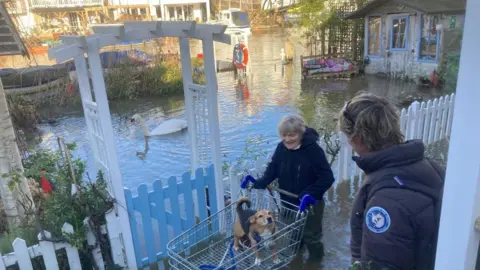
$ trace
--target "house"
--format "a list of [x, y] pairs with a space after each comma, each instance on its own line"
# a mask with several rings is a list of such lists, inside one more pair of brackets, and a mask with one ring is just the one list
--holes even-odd
[[[107, 0], [30, 0], [30, 5], [29, 9], [34, 15], [36, 25], [43, 29], [54, 33], [58, 32], [62, 33], [83, 32], [87, 30], [90, 24], [107, 23], [113, 23], [131, 20], [168, 20], [183, 21], [194, 20], [200, 22], [204, 22], [208, 20], [210, 16], [210, 0]], [[27, 1], [25, 0], [14, 0], [17, 1]]]
[[11, 0], [9, 1], [3, 1], [3, 7], [5, 12], [9, 14], [13, 23], [17, 26], [18, 30], [23, 34], [28, 34], [34, 28], [35, 24], [33, 14], [32, 14], [27, 0]]
[[34, 16], [35, 23], [40, 33], [44, 34], [51, 33], [75, 33], [85, 31], [86, 28], [89, 22], [89, 17], [84, 8], [95, 7], [101, 7], [103, 4], [103, 0], [31, 0], [29, 7]]
[[438, 71], [446, 66], [446, 55], [461, 49], [461, 36], [463, 28], [466, 0], [373, 0], [345, 17], [347, 19], [354, 19], [365, 18], [365, 36], [364, 41], [365, 73], [384, 73], [393, 77], [400, 78], [420, 79], [429, 78], [434, 70]]
[[211, 19], [210, 10], [210, 0], [156, 0], [155, 4], [157, 12], [157, 16], [162, 18], [163, 20], [176, 21], [190, 21], [205, 22]]

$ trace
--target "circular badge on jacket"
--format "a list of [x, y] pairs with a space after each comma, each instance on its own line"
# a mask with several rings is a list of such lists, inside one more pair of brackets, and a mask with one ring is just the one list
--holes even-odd
[[382, 233], [388, 230], [389, 227], [391, 222], [390, 216], [386, 210], [380, 207], [373, 207], [368, 210], [368, 211], [366, 215], [366, 224], [369, 230], [375, 233]]

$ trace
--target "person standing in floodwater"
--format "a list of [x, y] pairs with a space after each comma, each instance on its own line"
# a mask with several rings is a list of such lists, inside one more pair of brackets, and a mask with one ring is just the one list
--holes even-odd
[[[324, 208], [325, 204], [323, 198], [324, 194], [332, 185], [334, 181], [334, 176], [323, 149], [318, 145], [319, 135], [314, 129], [307, 127], [302, 118], [293, 115], [284, 117], [280, 122], [278, 126], [278, 132], [282, 141], [278, 144], [270, 162], [267, 167], [263, 176], [254, 183], [253, 188], [258, 189], [264, 189], [276, 179], [278, 178], [279, 188], [294, 194], [297, 194], [300, 199], [307, 194], [313, 196], [317, 201], [312, 213], [308, 218], [305, 227], [301, 247], [306, 246], [309, 252], [309, 262], [320, 262], [324, 255], [324, 247], [322, 241], [322, 227]], [[281, 199], [294, 205], [298, 206], [301, 201], [281, 194]]]
[[366, 178], [356, 195], [352, 209], [351, 220], [351, 252], [354, 269], [417, 269], [425, 270], [434, 269], [434, 265], [445, 170], [424, 157], [425, 147], [421, 140], [405, 141], [400, 128], [400, 119], [395, 107], [384, 98], [365, 93], [357, 96], [346, 103], [339, 115], [339, 128], [346, 136], [350, 144], [358, 155], [353, 158], [356, 163], [366, 173]]

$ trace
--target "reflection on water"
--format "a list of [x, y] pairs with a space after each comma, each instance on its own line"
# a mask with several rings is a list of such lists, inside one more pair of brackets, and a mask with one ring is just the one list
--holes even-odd
[[[385, 96], [398, 103], [405, 103], [404, 97], [427, 99], [442, 94], [417, 88], [414, 84], [390, 81], [374, 77], [357, 77], [350, 80], [317, 80], [301, 81], [299, 56], [302, 52], [297, 44], [291, 45], [295, 48], [294, 61], [290, 66], [280, 66], [280, 53], [285, 44], [286, 37], [280, 30], [257, 35], [253, 35], [249, 41], [249, 48], [252, 73], [245, 78], [234, 78], [232, 73], [218, 74], [219, 93], [218, 94], [222, 152], [227, 153], [226, 159], [234, 160], [244, 151], [245, 141], [249, 138], [261, 135], [265, 140], [260, 147], [272, 151], [278, 139], [276, 129], [278, 121], [286, 114], [300, 113], [311, 126], [320, 127], [325, 119], [330, 121], [333, 114], [339, 110], [346, 100], [359, 91], [364, 90]], [[158, 179], [165, 179], [170, 176], [179, 176], [190, 168], [188, 131], [149, 139], [149, 151], [144, 159], [138, 157], [137, 152], [145, 151], [145, 140], [140, 130], [130, 124], [129, 120], [132, 115], [139, 113], [144, 117], [150, 130], [167, 119], [185, 118], [183, 96], [172, 96], [171, 97], [153, 98], [122, 102], [111, 103], [112, 120], [119, 161], [125, 185], [132, 189], [142, 183], [150, 183]], [[348, 265], [348, 252], [349, 232], [348, 219], [352, 196], [348, 183], [344, 189], [341, 184], [333, 204], [326, 208], [324, 227], [326, 248], [325, 269], [345, 269]], [[79, 147], [75, 154], [88, 160], [89, 172], [93, 175], [91, 153], [87, 139], [85, 122], [80, 107], [64, 113], [54, 125], [42, 125], [43, 141], [39, 146], [56, 148], [55, 136], [62, 136], [68, 141], [76, 141]], [[217, 48], [217, 59], [231, 58], [231, 48], [220, 44]]]

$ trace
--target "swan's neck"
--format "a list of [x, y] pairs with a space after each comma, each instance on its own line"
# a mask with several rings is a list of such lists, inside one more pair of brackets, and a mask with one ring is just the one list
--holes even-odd
[[143, 132], [144, 136], [149, 136], [150, 132], [149, 134], [149, 130], [143, 118], [140, 118], [138, 121], [140, 125]]

